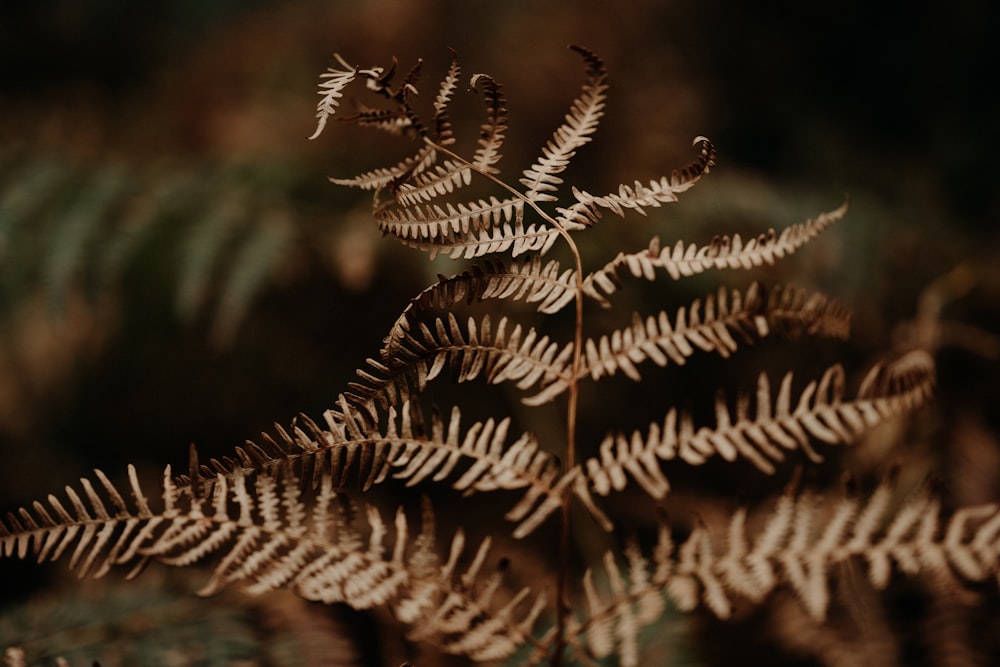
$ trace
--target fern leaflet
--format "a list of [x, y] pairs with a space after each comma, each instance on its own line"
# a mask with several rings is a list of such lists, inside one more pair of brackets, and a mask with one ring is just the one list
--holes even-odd
[[604, 306], [610, 305], [607, 298], [619, 290], [621, 272], [626, 270], [633, 277], [653, 281], [656, 277], [656, 269], [664, 269], [675, 280], [711, 269], [748, 269], [766, 264], [773, 265], [776, 260], [791, 254], [824, 231], [847, 213], [847, 203], [841, 207], [800, 224], [785, 228], [779, 235], [773, 229], [744, 243], [739, 235], [717, 237], [708, 245], [685, 244], [680, 240], [671, 248], [661, 248], [659, 238], [654, 238], [646, 250], [636, 253], [621, 253], [601, 269], [585, 276], [583, 291]]
[[525, 195], [529, 201], [557, 201], [553, 193], [563, 181], [557, 175], [565, 170], [577, 149], [590, 141], [592, 135], [596, 130], [605, 105], [607, 72], [601, 59], [588, 50], [581, 47], [570, 47], [582, 56], [587, 66], [588, 81], [583, 87], [582, 93], [572, 104], [563, 124], [559, 126], [543, 148], [541, 157], [529, 168], [524, 170], [520, 183], [527, 188]]

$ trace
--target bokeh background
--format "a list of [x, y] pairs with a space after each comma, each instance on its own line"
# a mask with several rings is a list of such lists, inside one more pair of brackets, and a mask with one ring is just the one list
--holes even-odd
[[[987, 0], [964, 0], [941, 5], [897, 2], [773, 3], [623, 1], [235, 0], [34, 0], [0, 5], [0, 458], [0, 502], [8, 509], [44, 496], [97, 467], [120, 471], [130, 461], [147, 470], [184, 465], [191, 441], [206, 455], [219, 455], [301, 412], [319, 417], [378, 344], [406, 300], [447, 267], [381, 239], [369, 220], [369, 198], [326, 181], [392, 162], [407, 151], [385, 138], [334, 125], [312, 142], [317, 78], [337, 52], [357, 64], [386, 64], [396, 55], [404, 69], [423, 56], [425, 96], [431, 95], [455, 48], [467, 73], [488, 72], [504, 84], [511, 116], [503, 172], [512, 177], [531, 162], [580, 86], [578, 59], [564, 47], [581, 43], [603, 56], [611, 73], [610, 99], [598, 138], [581, 152], [569, 177], [593, 193], [660, 176], [692, 159], [691, 138], [707, 134], [720, 150], [718, 166], [680, 203], [623, 223], [583, 244], [598, 259], [611, 242], [638, 250], [656, 233], [666, 241], [707, 241], [716, 233], [754, 233], [799, 222], [851, 199], [849, 218], [781, 269], [781, 276], [822, 289], [855, 310], [855, 338], [840, 354], [858, 367], [900, 342], [904, 325], [939, 298], [944, 341], [939, 404], [925, 434], [949, 454], [946, 487], [957, 500], [981, 502], [998, 498], [997, 335], [1000, 331], [1000, 217], [996, 35], [999, 9]], [[0, 602], [13, 609], [44, 592], [54, 573], [4, 562]]]

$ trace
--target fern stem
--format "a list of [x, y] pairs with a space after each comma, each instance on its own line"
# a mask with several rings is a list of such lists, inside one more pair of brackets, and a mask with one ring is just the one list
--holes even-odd
[[[578, 408], [578, 387], [582, 358], [583, 334], [583, 274], [582, 259], [577, 245], [568, 231], [561, 223], [546, 212], [533, 200], [520, 191], [454, 152], [425, 136], [424, 141], [427, 145], [464, 165], [510, 193], [532, 208], [541, 218], [553, 226], [566, 242], [572, 255], [575, 267], [575, 309], [574, 342], [571, 377], [567, 390], [566, 434], [565, 471], [573, 470], [576, 465], [576, 432]], [[566, 645], [564, 641], [567, 615], [571, 612], [568, 597], [568, 587], [571, 533], [570, 520], [572, 497], [572, 488], [568, 486], [563, 491], [562, 501], [556, 595], [557, 616], [556, 621], [556, 640], [550, 663], [553, 667], [560, 667]]]
[[[566, 454], [566, 471], [575, 469], [575, 453], [579, 379], [582, 362], [583, 318], [583, 281], [582, 260], [577, 246], [569, 233], [556, 220], [551, 221], [565, 239], [572, 253], [576, 267], [575, 299], [574, 351], [572, 363], [572, 378], [568, 386], [566, 426], [567, 447]], [[560, 545], [557, 592], [558, 607], [557, 622], [557, 639], [551, 663], [554, 667], [559, 667], [565, 648], [565, 620], [570, 611], [568, 596], [569, 562], [571, 537], [570, 532], [572, 493], [571, 487], [567, 486], [563, 492], [560, 531]]]

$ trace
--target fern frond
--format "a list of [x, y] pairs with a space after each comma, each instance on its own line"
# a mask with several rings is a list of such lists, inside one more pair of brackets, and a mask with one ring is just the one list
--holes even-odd
[[455, 140], [449, 115], [447, 110], [458, 83], [461, 71], [458, 61], [457, 53], [452, 49], [452, 60], [447, 73], [441, 82], [433, 105], [436, 143], [441, 146], [447, 146], [453, 144]]
[[526, 390], [538, 384], [542, 386], [557, 382], [563, 385], [569, 382], [568, 362], [572, 354], [572, 344], [562, 346], [530, 328], [525, 331], [518, 323], [511, 326], [507, 317], [500, 318], [494, 327], [488, 315], [478, 321], [469, 317], [464, 328], [452, 313], [448, 313], [446, 320], [438, 318], [430, 325], [420, 322], [417, 328], [400, 339], [385, 363], [368, 359], [369, 370], [358, 370], [362, 382], [351, 383], [347, 398], [352, 404], [362, 407], [378, 404], [384, 409], [399, 404], [419, 392], [446, 368], [452, 369], [459, 383], [482, 377], [489, 383], [514, 382], [519, 389]]
[[[436, 237], [400, 239], [403, 244], [409, 247], [428, 252], [432, 260], [440, 253], [445, 253], [453, 259], [472, 259], [486, 255], [510, 252], [512, 257], [531, 252], [543, 255], [548, 252], [559, 237], [559, 231], [540, 224], [525, 225], [523, 220], [515, 218], [512, 222], [505, 222], [488, 229], [476, 230], [470, 229], [469, 234], [450, 234]], [[453, 218], [438, 221], [442, 224], [451, 224]], [[458, 213], [459, 219], [465, 215]]]
[[365, 83], [366, 89], [374, 92], [385, 98], [397, 101], [402, 99], [401, 91], [393, 90], [390, 84], [396, 73], [398, 66], [398, 59], [394, 55], [388, 68], [374, 67], [365, 72], [366, 78]]
[[[174, 174], [163, 174], [147, 187], [142, 188], [144, 194], [121, 207], [121, 218], [115, 222], [115, 231], [110, 235], [105, 231], [100, 242], [101, 256], [97, 259], [99, 274], [97, 293], [104, 293], [124, 272], [129, 263], [145, 247], [152, 245], [154, 236], [172, 219], [171, 213], [178, 211], [178, 202], [184, 202], [189, 205], [198, 199], [196, 183], [203, 185], [208, 177], [205, 173], [186, 172]], [[211, 189], [223, 198], [234, 196], [229, 187], [222, 186]], [[198, 202], [195, 206], [200, 208], [208, 202]], [[195, 233], [200, 233], [201, 229], [196, 226]]]
[[648, 360], [662, 367], [672, 362], [682, 365], [698, 349], [727, 357], [738, 349], [737, 337], [748, 344], [776, 332], [790, 337], [804, 333], [812, 335], [845, 336], [849, 323], [849, 314], [838, 302], [830, 300], [818, 293], [807, 296], [805, 291], [791, 287], [776, 287], [768, 293], [755, 282], [743, 293], [737, 290], [727, 291], [723, 287], [703, 300], [697, 299], [687, 308], [681, 307], [672, 323], [666, 311], [643, 319], [635, 314], [631, 327], [584, 342], [585, 359], [582, 372], [595, 380], [620, 372], [637, 381], [642, 379], [636, 365]]
[[454, 205], [449, 203], [444, 207], [437, 205], [398, 207], [387, 205], [378, 207], [374, 214], [380, 231], [393, 236], [402, 241], [419, 241], [438, 238], [453, 239], [487, 231], [511, 223], [523, 225], [524, 202], [516, 198], [498, 199], [492, 196], [489, 201], [482, 200]]
[[363, 412], [353, 407], [342, 394], [338, 399], [338, 409], [328, 410], [323, 414], [325, 429], [303, 414], [293, 422], [290, 431], [278, 424], [274, 425], [277, 438], [263, 432], [260, 444], [248, 440], [245, 445], [236, 447], [232, 456], [216, 458], [193, 468], [190, 476], [180, 476], [174, 481], [181, 487], [215, 479], [218, 475], [230, 476], [239, 468], [245, 476], [260, 472], [273, 472], [277, 466], [291, 465], [298, 475], [311, 477], [313, 487], [318, 485], [321, 476], [330, 476], [336, 489], [347, 488], [351, 476], [356, 476], [361, 490], [365, 491], [386, 480], [392, 468], [392, 460], [411, 439], [418, 442], [425, 436], [421, 428], [412, 425], [412, 412], [408, 405], [399, 410], [393, 408], [388, 411], [385, 426], [381, 425], [377, 413]]
[[32, 159], [22, 158], [19, 162], [18, 168], [4, 171], [3, 178], [0, 182], [0, 209], [5, 213], [0, 220], [0, 231], [7, 236], [21, 224], [33, 218], [42, 207], [44, 202], [55, 195], [66, 183], [66, 166], [65, 161], [37, 155]]
[[950, 582], [978, 584], [1000, 575], [1000, 506], [993, 504], [960, 509], [949, 519], [942, 519], [939, 503], [924, 493], [905, 500], [895, 512], [890, 511], [893, 489], [887, 481], [866, 501], [856, 498], [784, 493], [760, 529], [749, 529], [746, 510], [736, 510], [729, 523], [725, 545], [720, 546], [706, 526], [699, 522], [684, 541], [676, 546], [668, 528], [662, 525], [651, 558], [643, 555], [633, 543], [624, 550], [629, 567], [624, 573], [611, 550], [604, 555], [604, 573], [609, 591], [603, 594], [595, 582], [595, 571], [587, 570], [583, 583], [588, 605], [587, 616], [568, 625], [567, 642], [585, 655], [602, 658], [616, 652], [622, 664], [633, 665], [641, 663], [637, 648], [638, 630], [658, 619], [667, 599], [683, 612], [704, 605], [719, 618], [731, 618], [736, 598], [759, 604], [779, 586], [791, 587], [810, 616], [822, 622], [830, 605], [830, 582], [838, 566], [857, 559], [867, 563], [869, 582], [878, 590], [886, 586], [894, 568], [909, 577], [927, 573]]
[[[94, 472], [105, 493], [99, 494], [88, 479], [81, 480], [84, 499], [71, 486], [64, 489], [72, 509], [67, 509], [56, 495], [49, 495], [47, 504], [35, 501], [31, 510], [22, 508], [16, 514], [8, 513], [6, 522], [0, 521], [0, 543], [4, 555], [25, 559], [31, 553], [40, 562], [59, 559], [72, 547], [69, 567], [81, 576], [102, 576], [120, 561], [120, 554], [129, 550], [135, 538], [140, 540], [147, 524], [164, 522], [167, 517], [158, 517], [150, 509], [134, 468], [130, 466], [128, 470], [130, 488], [136, 503], [135, 509], [128, 507], [121, 494], [101, 471]], [[168, 514], [173, 512], [169, 479], [163, 495]], [[112, 505], [112, 512], [108, 512], [107, 502]], [[142, 525], [143, 531], [135, 531]]]
[[[646, 432], [608, 434], [601, 443], [598, 457], [589, 459], [584, 464], [588, 490], [603, 496], [625, 489], [631, 476], [651, 498], [661, 499], [667, 495], [670, 485], [661, 467], [662, 462], [678, 459], [692, 465], [700, 465], [716, 454], [727, 461], [746, 459], [765, 474], [774, 474], [776, 463], [785, 460], [785, 451], [800, 450], [814, 462], [822, 460], [810, 443], [817, 441], [830, 445], [851, 444], [866, 432], [898, 415], [914, 410], [928, 400], [934, 383], [933, 363], [928, 356], [924, 365], [908, 362], [898, 365], [879, 364], [871, 371], [854, 399], [844, 400], [844, 370], [838, 365], [828, 368], [819, 379], [810, 381], [795, 400], [792, 393], [792, 372], [785, 375], [775, 396], [766, 373], [759, 376], [752, 411], [749, 395], [739, 395], [733, 410], [722, 394], [715, 399], [716, 426], [696, 428], [691, 415], [675, 408], [670, 410], [661, 424], [653, 423]], [[872, 373], [894, 378], [870, 388]]]
[[192, 223], [197, 230], [184, 240], [184, 247], [178, 269], [179, 273], [175, 307], [182, 318], [190, 321], [200, 312], [209, 296], [220, 255], [226, 252], [227, 244], [246, 220], [249, 208], [247, 198], [240, 193], [232, 193], [228, 198], [215, 202]]
[[711, 269], [750, 269], [764, 264], [773, 265], [776, 260], [791, 254], [824, 231], [847, 213], [846, 201], [842, 206], [799, 224], [786, 227], [779, 235], [773, 229], [744, 243], [739, 235], [715, 237], [709, 245], [685, 244], [680, 240], [671, 248], [661, 248], [659, 237], [655, 237], [646, 250], [635, 253], [621, 253], [602, 268], [585, 277], [583, 289], [586, 294], [604, 306], [610, 305], [607, 298], [620, 288], [620, 276], [625, 270], [633, 277], [652, 281], [656, 279], [657, 269], [663, 269], [675, 280]]
[[359, 110], [352, 116], [342, 118], [343, 121], [352, 122], [361, 127], [373, 128], [394, 136], [409, 136], [416, 133], [413, 118], [407, 112], [406, 108], [390, 109], [381, 109], [368, 107], [367, 105], [359, 104]]
[[381, 355], [383, 361], [408, 333], [421, 314], [434, 310], [445, 311], [463, 302], [470, 304], [490, 299], [536, 303], [538, 312], [551, 313], [559, 311], [574, 298], [575, 271], [571, 268], [561, 272], [559, 262], [553, 259], [543, 265], [538, 256], [523, 261], [513, 260], [507, 265], [501, 260], [487, 260], [481, 265], [475, 265], [460, 274], [447, 278], [439, 274], [438, 282], [428, 287], [411, 300], [395, 323], [385, 341]]
[[700, 147], [699, 155], [687, 166], [680, 170], [674, 170], [669, 177], [665, 176], [657, 181], [650, 181], [648, 187], [637, 181], [631, 186], [620, 184], [618, 193], [598, 197], [574, 187], [573, 192], [577, 202], [569, 208], [560, 209], [561, 219], [584, 226], [590, 226], [600, 218], [600, 208], [608, 209], [620, 216], [624, 217], [626, 210], [632, 210], [645, 215], [645, 207], [658, 207], [666, 203], [676, 202], [679, 194], [689, 189], [708, 172], [715, 163], [716, 152], [714, 146], [707, 138], [699, 136], [695, 138], [693, 145]]
[[[596, 380], [621, 372], [634, 381], [642, 380], [637, 365], [647, 360], [664, 368], [671, 362], [681, 365], [698, 350], [717, 353], [725, 358], [738, 349], [737, 337], [748, 344], [775, 333], [791, 338], [802, 334], [844, 337], [849, 329], [850, 314], [842, 305], [818, 293], [807, 296], [803, 290], [792, 287], [775, 287], [768, 295], [758, 283], [753, 283], [744, 294], [735, 289], [728, 293], [724, 288], [679, 310], [673, 322], [665, 311], [644, 319], [635, 313], [631, 326], [597, 338], [584, 340], [584, 358], [579, 376]], [[526, 405], [544, 404], [568, 389], [569, 381], [557, 377], [539, 393], [523, 400]]]
[[829, 582], [834, 566], [857, 558], [867, 563], [868, 581], [877, 589], [885, 588], [894, 568], [910, 577], [924, 572], [948, 581], [980, 583], [1000, 573], [1000, 508], [996, 504], [966, 508], [957, 512], [949, 519], [942, 519], [939, 502], [924, 493], [905, 500], [893, 514], [889, 512], [891, 490], [886, 483], [865, 503], [849, 497], [833, 501], [812, 495], [782, 496], [758, 539], [754, 541], [746, 525], [746, 514], [738, 511], [730, 523], [728, 548], [718, 555], [706, 530], [698, 528], [689, 539], [698, 543], [678, 565], [674, 577], [693, 594], [684, 600], [690, 606], [697, 605], [697, 589], [717, 591], [703, 601], [717, 615], [724, 619], [731, 614], [730, 595], [735, 594], [758, 602], [779, 585], [789, 585], [812, 618], [823, 621], [830, 603]]
[[376, 190], [384, 188], [399, 180], [408, 177], [408, 175], [421, 173], [435, 163], [437, 159], [437, 153], [433, 147], [424, 145], [420, 148], [416, 154], [405, 159], [393, 167], [376, 169], [353, 178], [332, 178], [328, 179], [334, 184], [368, 190]]
[[555, 131], [552, 137], [542, 149], [542, 156], [529, 168], [524, 170], [520, 183], [527, 188], [525, 195], [530, 201], [556, 201], [556, 197], [552, 194], [564, 180], [556, 175], [566, 169], [576, 150], [591, 140], [591, 136], [596, 130], [605, 105], [607, 85], [607, 72], [601, 59], [587, 49], [577, 46], [570, 46], [585, 60], [587, 79], [581, 93], [573, 102], [562, 124]]
[[[462, 434], [460, 409], [454, 407], [448, 422], [444, 422], [437, 414], [433, 415], [429, 433], [419, 438], [413, 437], [406, 424], [401, 431], [405, 438], [386, 459], [396, 471], [392, 476], [405, 481], [410, 487], [429, 479], [438, 482], [457, 477], [450, 485], [456, 490], [465, 493], [526, 489], [524, 495], [506, 515], [507, 520], [520, 523], [514, 535], [527, 534], [537, 525], [534, 515], [543, 512], [542, 519], [550, 513], [540, 509], [559, 506], [562, 496], [561, 487], [554, 483], [559, 479], [559, 466], [554, 457], [539, 448], [537, 440], [530, 434], [524, 434], [511, 443], [507, 443], [510, 417], [497, 422], [492, 419], [475, 423]], [[394, 428], [385, 438], [391, 442], [395, 435]], [[409, 412], [404, 405], [403, 414]]]
[[364, 70], [348, 64], [337, 54], [333, 55], [341, 69], [330, 67], [320, 78], [328, 80], [321, 82], [318, 93], [322, 97], [317, 106], [317, 127], [310, 139], [315, 139], [321, 134], [329, 118], [335, 114], [344, 88], [357, 78], [364, 79], [367, 89], [394, 102], [394, 109], [374, 109], [363, 107], [357, 114], [344, 119], [362, 126], [373, 127], [395, 135], [406, 133], [416, 136], [426, 136], [426, 130], [410, 106], [409, 97], [417, 93], [416, 82], [422, 67], [422, 58], [418, 60], [405, 76], [403, 82], [398, 89], [393, 89], [390, 85], [398, 64], [394, 57], [389, 68], [373, 67]]
[[[454, 58], [450, 70], [442, 82], [434, 102], [434, 117], [436, 144], [427, 143], [418, 150], [417, 154], [390, 168], [377, 169], [352, 179], [330, 179], [333, 183], [366, 189], [391, 188], [395, 200], [405, 216], [410, 216], [412, 208], [471, 184], [473, 167], [485, 173], [498, 173], [493, 165], [500, 159], [499, 149], [502, 143], [506, 110], [499, 84], [487, 75], [477, 74], [472, 78], [472, 88], [481, 87], [485, 92], [487, 119], [480, 131], [480, 145], [470, 165], [458, 160], [447, 160], [439, 165], [435, 164], [437, 156], [436, 146], [445, 146], [455, 143], [447, 108], [457, 84], [459, 66]], [[380, 110], [360, 114], [349, 119], [363, 125], [391, 126], [400, 130], [418, 126], [419, 122], [405, 102], [405, 91], [413, 87], [411, 83], [392, 97], [403, 105], [400, 109]], [[378, 204], [376, 199], [375, 211], [377, 216], [385, 211]], [[523, 201], [518, 200], [518, 208], [523, 208]], [[390, 217], [398, 222], [399, 215]]]
[[[416, 86], [423, 68], [423, 59], [419, 57], [407, 72], [401, 85], [395, 93], [389, 95], [394, 99], [406, 104], [410, 96], [418, 94], [418, 90]], [[379, 80], [379, 84], [389, 92], [388, 84], [391, 71]]]
[[426, 202], [443, 195], [449, 194], [460, 188], [470, 184], [472, 179], [472, 169], [465, 164], [454, 160], [445, 160], [442, 164], [415, 174], [409, 174], [410, 178], [395, 185], [393, 192], [395, 198], [400, 207], [412, 207], [422, 202]]
[[788, 285], [771, 288], [768, 294], [768, 302], [764, 312], [771, 333], [776, 333], [790, 339], [794, 339], [803, 335], [828, 337], [836, 339], [847, 339], [850, 333], [851, 313], [842, 303], [819, 292], [810, 293], [803, 288]]
[[500, 158], [499, 149], [502, 144], [505, 116], [504, 101], [499, 85], [491, 78], [486, 75], [475, 75], [472, 80], [472, 87], [483, 85], [487, 102], [487, 122], [483, 124], [480, 133], [480, 147], [476, 152], [472, 161], [472, 166], [456, 160], [448, 160], [433, 169], [410, 174], [410, 178], [397, 183], [394, 192], [397, 203], [403, 207], [410, 207], [450, 193], [471, 183], [473, 167], [485, 173], [496, 173], [500, 171], [493, 166]]
[[665, 609], [662, 588], [670, 570], [663, 566], [669, 554], [670, 536], [666, 526], [660, 526], [660, 546], [657, 555], [662, 561], [652, 564], [634, 541], [629, 542], [624, 552], [629, 567], [623, 572], [612, 551], [606, 552], [603, 559], [603, 568], [610, 594], [601, 594], [595, 581], [595, 570], [589, 567], [582, 581], [587, 604], [587, 613], [584, 619], [571, 624], [566, 641], [571, 645], [585, 644], [587, 655], [601, 660], [615, 653], [621, 666], [632, 667], [641, 664], [638, 636], [641, 629], [657, 621]]
[[[8, 251], [3, 258], [4, 274], [0, 285], [8, 302], [15, 304], [27, 298], [44, 297], [55, 310], [65, 309], [73, 293], [86, 294], [89, 300], [113, 305], [121, 299], [108, 297], [117, 292], [127, 274], [133, 284], [136, 278], [149, 279], [148, 255], [162, 256], [172, 270], [164, 287], [180, 318], [193, 320], [204, 314], [215, 330], [214, 339], [221, 342], [238, 329], [250, 304], [270, 279], [276, 266], [295, 252], [286, 240], [298, 231], [286, 222], [284, 204], [276, 204], [275, 184], [249, 164], [243, 165], [238, 179], [232, 168], [190, 167], [180, 170], [165, 164], [152, 169], [136, 164], [74, 163], [68, 160], [26, 155], [17, 159], [26, 166], [0, 174], [0, 235], [5, 235]], [[206, 306], [222, 305], [206, 313]]]
[[472, 163], [480, 172], [491, 174], [497, 174], [500, 170], [494, 166], [501, 158], [500, 149], [504, 140], [504, 131], [508, 128], [505, 124], [507, 120], [506, 100], [503, 95], [501, 87], [491, 76], [479, 73], [473, 76], [470, 82], [470, 87], [474, 90], [482, 89], [487, 111], [487, 119], [480, 129], [479, 147], [475, 152]]
[[869, 398], [877, 400], [881, 397], [893, 394], [910, 395], [914, 405], [918, 405], [928, 398], [934, 385], [926, 380], [933, 380], [935, 364], [932, 356], [924, 350], [912, 350], [897, 359], [875, 365], [866, 375], [858, 391], [859, 397]]
[[309, 138], [310, 140], [318, 138], [326, 126], [328, 119], [334, 115], [339, 104], [339, 100], [343, 97], [342, 90], [353, 81], [359, 74], [358, 68], [349, 65], [337, 54], [333, 55], [341, 69], [333, 67], [328, 68], [326, 72], [320, 75], [321, 82], [317, 93], [321, 98], [317, 106], [317, 127]]
[[433, 511], [425, 504], [422, 532], [411, 541], [407, 517], [400, 508], [394, 519], [395, 544], [385, 544], [390, 531], [379, 511], [369, 505], [358, 508], [335, 492], [330, 475], [314, 491], [304, 490], [288, 466], [248, 478], [238, 468], [231, 476], [217, 475], [204, 496], [173, 485], [169, 466], [163, 474], [162, 510], [152, 511], [133, 468], [129, 468], [129, 486], [135, 500], [131, 508], [116, 487], [98, 470], [99, 492], [88, 479], [81, 480], [82, 497], [70, 486], [65, 490], [73, 509], [68, 509], [54, 496], [0, 522], [0, 545], [5, 555], [35, 556], [40, 560], [56, 560], [72, 549], [68, 566], [82, 576], [102, 576], [113, 566], [141, 564], [151, 559], [168, 565], [186, 566], [217, 554], [221, 556], [201, 594], [211, 594], [236, 583], [254, 594], [285, 587], [309, 600], [344, 603], [356, 609], [386, 607], [418, 637], [440, 643], [446, 650], [480, 660], [505, 658], [527, 642], [547, 598], [539, 595], [527, 611], [518, 611], [532, 594], [525, 588], [500, 608], [493, 598], [500, 585], [499, 573], [484, 579], [480, 572], [488, 556], [489, 539], [480, 544], [470, 567], [459, 575], [459, 561], [466, 547], [461, 530], [451, 540], [448, 559], [442, 563], [435, 551]]
[[222, 285], [218, 304], [213, 315], [212, 338], [224, 344], [232, 340], [236, 333], [236, 327], [244, 318], [253, 297], [265, 282], [268, 272], [272, 271], [280, 258], [286, 256], [293, 241], [292, 223], [287, 217], [275, 210], [262, 214], [249, 236], [234, 253], [233, 264]]
[[[287, 465], [300, 476], [311, 479], [314, 487], [324, 478], [331, 479], [335, 489], [347, 488], [351, 477], [358, 478], [362, 492], [393, 477], [411, 487], [429, 481], [440, 483], [449, 480], [452, 488], [465, 494], [503, 490], [524, 492], [506, 518], [521, 526], [531, 521], [540, 506], [559, 506], [561, 489], [570, 483], [559, 480], [559, 465], [551, 455], [540, 449], [534, 435], [525, 433], [508, 443], [511, 419], [478, 421], [463, 429], [460, 410], [455, 406], [446, 422], [435, 410], [428, 423], [417, 404], [404, 402], [400, 409], [389, 407], [384, 425], [376, 412], [360, 412], [341, 396], [338, 410], [324, 413], [326, 429], [304, 416], [300, 418], [304, 426], [293, 425], [291, 434], [277, 424], [278, 439], [265, 435], [262, 446], [248, 441], [247, 446], [237, 448], [234, 457], [223, 457], [198, 466], [191, 476], [182, 476], [173, 481], [181, 488], [222, 476], [231, 477], [237, 468], [244, 475], [272, 472]], [[547, 517], [550, 512], [545, 511], [538, 521]]]

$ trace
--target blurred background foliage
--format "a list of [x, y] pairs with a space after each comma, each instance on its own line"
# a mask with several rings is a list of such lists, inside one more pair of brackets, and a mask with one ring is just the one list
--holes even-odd
[[[946, 6], [914, 3], [727, 3], [720, 0], [535, 1], [419, 0], [146, 0], [34, 0], [0, 5], [0, 457], [0, 500], [5, 508], [29, 502], [98, 466], [115, 472], [131, 461], [151, 470], [185, 463], [186, 444], [194, 440], [205, 456], [219, 454], [298, 413], [320, 416], [378, 344], [406, 300], [447, 267], [379, 238], [368, 217], [369, 198], [326, 181], [388, 163], [408, 151], [379, 136], [332, 128], [312, 143], [316, 81], [335, 50], [357, 64], [386, 64], [397, 55], [404, 69], [423, 56], [423, 95], [429, 99], [455, 48], [467, 73], [489, 72], [505, 85], [511, 119], [502, 169], [510, 179], [529, 164], [579, 89], [579, 64], [564, 46], [581, 43], [605, 57], [613, 83], [603, 127], [569, 172], [571, 181], [595, 193], [663, 174], [691, 159], [691, 138], [708, 134], [721, 152], [717, 169], [680, 203], [596, 232], [582, 243], [594, 262], [607, 260], [606, 247], [639, 249], [656, 233], [665, 241], [708, 241], [714, 233], [752, 233], [793, 224], [851, 199], [849, 219], [781, 268], [777, 278], [822, 288], [857, 312], [849, 359], [868, 360], [891, 345], [935, 278], [942, 317], [961, 323], [950, 330], [976, 350], [943, 351], [942, 398], [930, 432], [948, 441], [949, 465], [969, 473], [951, 491], [969, 503], [998, 497], [996, 342], [1000, 273], [996, 268], [1000, 206], [996, 158], [1000, 112], [995, 91], [997, 6], [984, 0], [959, 0]], [[18, 602], [45, 584], [37, 567], [3, 562], [5, 602]], [[479, 124], [478, 107], [468, 106], [467, 130]]]

